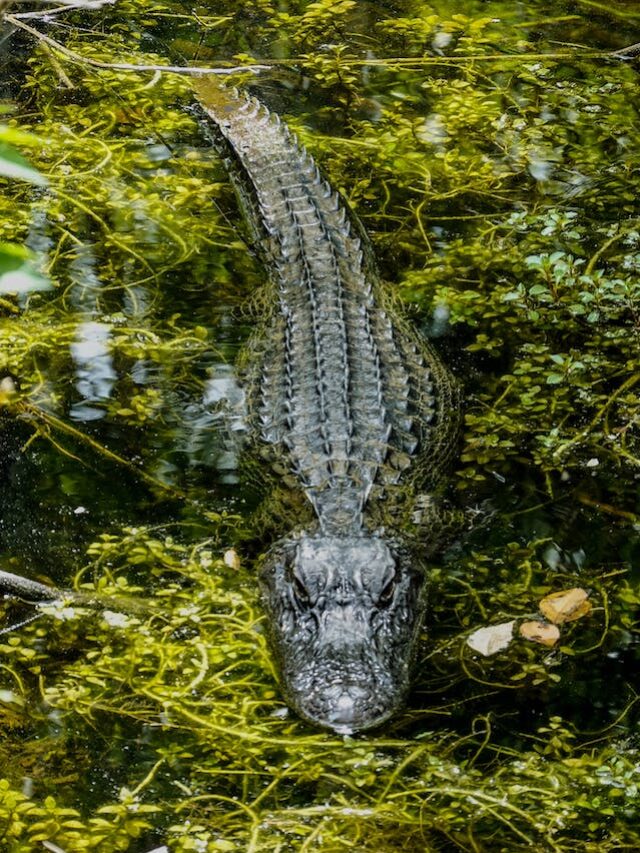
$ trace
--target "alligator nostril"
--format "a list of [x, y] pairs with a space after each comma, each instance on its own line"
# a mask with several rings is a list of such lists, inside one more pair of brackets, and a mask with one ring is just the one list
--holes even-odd
[[335, 706], [335, 710], [332, 716], [334, 722], [341, 722], [345, 723], [353, 721], [355, 713], [355, 707], [356, 703], [355, 698], [348, 693], [343, 693], [336, 702]]
[[352, 723], [360, 717], [370, 697], [369, 691], [355, 684], [348, 684], [333, 689], [327, 696], [329, 706], [328, 721], [335, 725]]

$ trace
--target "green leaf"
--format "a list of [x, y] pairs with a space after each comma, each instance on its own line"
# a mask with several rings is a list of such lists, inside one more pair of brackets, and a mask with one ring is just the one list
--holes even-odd
[[48, 182], [46, 178], [33, 168], [23, 156], [11, 146], [0, 140], [0, 175], [9, 178], [24, 180], [33, 184], [41, 186], [45, 186]]
[[52, 283], [37, 271], [32, 265], [30, 252], [25, 248], [16, 244], [0, 243], [0, 294], [21, 294], [52, 289]]
[[529, 290], [529, 296], [536, 296], [548, 293], [549, 291], [545, 285], [537, 284], [532, 286]]
[[[33, 147], [42, 145], [43, 141], [41, 137], [12, 126], [6, 125], [0, 125], [0, 141], [11, 145], [22, 146], [29, 146]], [[2, 105], [0, 105], [0, 115], [3, 112]]]

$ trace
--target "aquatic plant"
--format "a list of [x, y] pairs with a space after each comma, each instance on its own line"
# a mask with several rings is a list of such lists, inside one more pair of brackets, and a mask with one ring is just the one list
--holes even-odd
[[[0, 427], [7, 457], [21, 472], [5, 503], [18, 530], [23, 502], [36, 500], [24, 523], [52, 530], [41, 545], [7, 532], [3, 567], [22, 573], [37, 554], [36, 573], [96, 598], [100, 606], [85, 606], [71, 595], [41, 607], [8, 602], [7, 625], [38, 618], [1, 636], [0, 839], [10, 853], [41, 850], [43, 840], [64, 850], [144, 853], [164, 843], [173, 851], [260, 850], [618, 850], [638, 847], [636, 705], [630, 673], [637, 667], [638, 379], [638, 163], [637, 66], [609, 55], [624, 42], [600, 39], [606, 51], [554, 44], [587, 42], [594, 30], [579, 10], [558, 17], [551, 4], [403, 2], [400, 11], [350, 2], [219, 2], [199, 16], [178, 3], [121, 0], [90, 13], [64, 12], [65, 27], [18, 19], [63, 44], [66, 54], [24, 30], [15, 34], [15, 111], [4, 116], [13, 145], [30, 133], [29, 164], [48, 180], [46, 187], [5, 180], [0, 195], [0, 239], [28, 248], [55, 290], [1, 295], [0, 367], [20, 381], [18, 391], [4, 396]], [[248, 252], [226, 177], [191, 117], [189, 78], [150, 71], [136, 73], [84, 63], [179, 64], [185, 55], [201, 64], [264, 63], [274, 69], [252, 82], [297, 131], [372, 234], [383, 274], [466, 384], [466, 429], [450, 498], [462, 506], [488, 500], [493, 514], [433, 567], [430, 613], [411, 707], [379, 736], [345, 739], [313, 731], [290, 715], [281, 700], [264, 640], [251, 562], [259, 545], [253, 523], [217, 484], [205, 461], [221, 452], [203, 389], [217, 362], [233, 358], [250, 322], [250, 307], [228, 335], [228, 314], [255, 296], [262, 274]], [[506, 650], [485, 659], [465, 642], [478, 627], [535, 617], [544, 594], [576, 586], [589, 589], [592, 612], [566, 627], [554, 649], [516, 638]], [[94, 421], [77, 418], [79, 345], [92, 335], [102, 340], [107, 390], [93, 395]]]

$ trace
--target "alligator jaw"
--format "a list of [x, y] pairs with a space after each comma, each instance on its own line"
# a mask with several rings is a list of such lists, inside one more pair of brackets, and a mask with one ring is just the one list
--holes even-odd
[[424, 574], [414, 568], [405, 553], [372, 534], [340, 537], [304, 533], [300, 537], [281, 540], [269, 551], [261, 572], [264, 603], [269, 615], [271, 645], [279, 667], [283, 690], [290, 705], [309, 722], [344, 733], [374, 728], [392, 715], [402, 703], [409, 687], [410, 670], [422, 618]]

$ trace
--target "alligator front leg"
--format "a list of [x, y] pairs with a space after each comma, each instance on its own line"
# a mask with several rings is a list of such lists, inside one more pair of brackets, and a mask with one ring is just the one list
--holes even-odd
[[478, 506], [461, 510], [427, 493], [419, 493], [413, 500], [410, 506], [408, 521], [410, 534], [420, 545], [421, 551], [427, 556], [443, 551], [460, 539], [464, 538], [488, 521], [493, 515], [490, 507]]
[[411, 504], [407, 521], [411, 537], [419, 544], [421, 553], [428, 557], [444, 550], [455, 541], [465, 528], [466, 524], [466, 519], [464, 511], [451, 507], [429, 493], [418, 493]]

